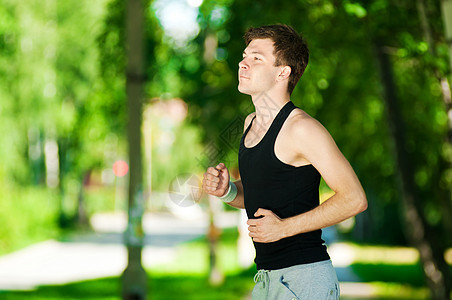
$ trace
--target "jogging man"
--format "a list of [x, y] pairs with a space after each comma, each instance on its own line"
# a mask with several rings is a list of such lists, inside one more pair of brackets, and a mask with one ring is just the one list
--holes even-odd
[[[309, 53], [305, 41], [292, 27], [285, 25], [271, 25], [248, 29], [245, 35], [246, 47], [239, 65], [239, 92], [250, 95], [256, 110], [245, 119], [244, 130], [239, 151], [239, 162], [240, 180], [231, 183], [227, 167], [221, 162], [215, 167], [209, 167], [204, 175], [203, 186], [204, 191], [220, 198], [233, 207], [247, 209], [249, 235], [253, 240], [256, 251], [255, 261], [258, 271], [255, 277], [256, 284], [253, 290], [253, 299], [320, 299], [339, 299], [339, 287], [337, 277], [321, 236], [321, 229], [336, 224], [367, 209], [366, 195], [354, 171], [326, 129], [317, 121], [291, 102], [290, 97], [295, 86], [303, 74], [308, 62]], [[319, 185], [321, 176], [335, 194], [319, 205]]]

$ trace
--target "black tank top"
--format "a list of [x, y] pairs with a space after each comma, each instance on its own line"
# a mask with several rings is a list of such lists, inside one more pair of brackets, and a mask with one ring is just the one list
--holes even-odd
[[[288, 218], [308, 211], [319, 205], [319, 186], [321, 177], [318, 171], [311, 165], [297, 167], [284, 163], [277, 158], [274, 151], [275, 141], [282, 126], [292, 110], [296, 108], [290, 100], [279, 112], [261, 141], [256, 146], [249, 148], [245, 147], [244, 141], [254, 121], [253, 119], [241, 138], [239, 153], [239, 169], [244, 191], [244, 202], [248, 218], [254, 219], [254, 213], [260, 208], [271, 210], [281, 218]], [[258, 269], [275, 270], [301, 264], [311, 263], [329, 259], [324, 242], [321, 237], [321, 229], [316, 231], [300, 234], [269, 243], [254, 243], [256, 254], [255, 262]]]

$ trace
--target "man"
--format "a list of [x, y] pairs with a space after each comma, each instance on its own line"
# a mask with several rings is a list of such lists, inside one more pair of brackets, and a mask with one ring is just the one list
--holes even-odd
[[[257, 28], [250, 28], [245, 35], [246, 48], [239, 66], [239, 92], [250, 95], [256, 110], [246, 118], [239, 153], [239, 167], [241, 180], [231, 183], [228, 170], [222, 162], [214, 168], [210, 167], [204, 175], [203, 186], [204, 191], [220, 198], [233, 207], [247, 209], [249, 235], [253, 240], [256, 251], [255, 261], [258, 269], [255, 279], [256, 285], [253, 291], [253, 299], [339, 299], [339, 290], [337, 278], [321, 236], [321, 229], [338, 223], [367, 209], [367, 200], [362, 187], [351, 166], [339, 150], [331, 136], [321, 124], [302, 110], [294, 106], [289, 97], [308, 64], [308, 48], [302, 37], [288, 25], [271, 25]], [[335, 194], [319, 206], [319, 186], [321, 176]]]

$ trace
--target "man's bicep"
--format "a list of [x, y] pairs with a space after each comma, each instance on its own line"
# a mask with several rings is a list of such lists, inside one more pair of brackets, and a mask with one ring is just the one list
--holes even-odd
[[341, 152], [333, 139], [326, 129], [319, 123], [317, 124], [313, 123], [307, 131], [303, 133], [305, 135], [303, 139], [305, 142], [300, 146], [302, 149], [302, 154], [319, 172], [327, 184], [333, 191], [337, 192], [341, 190], [346, 190], [354, 187], [359, 182], [351, 166], [345, 157]]
[[326, 183], [332, 190], [336, 192], [341, 191], [347, 191], [358, 188], [360, 185], [357, 177], [353, 169], [348, 161], [336, 146], [335, 149], [330, 149], [330, 153], [324, 156], [327, 158], [320, 158], [313, 164], [317, 169]]

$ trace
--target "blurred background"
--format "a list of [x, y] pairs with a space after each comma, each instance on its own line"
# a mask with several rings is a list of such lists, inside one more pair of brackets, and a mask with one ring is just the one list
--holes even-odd
[[[253, 109], [250, 98], [237, 92], [237, 68], [245, 45], [242, 37], [247, 27], [278, 23], [290, 24], [307, 39], [310, 51], [310, 63], [292, 96], [292, 101], [322, 123], [328, 129], [360, 178], [370, 204], [366, 212], [323, 231], [341, 283], [342, 299], [450, 299], [452, 251], [452, 109], [450, 81], [450, 50], [452, 38], [452, 1], [336, 0], [257, 1], [219, 0], [127, 0], [28, 0], [24, 1], [0, 0], [0, 299], [250, 299], [255, 270], [253, 248], [247, 235], [244, 214], [202, 194], [199, 186], [205, 169], [222, 161], [230, 168], [232, 177], [238, 180], [237, 155], [244, 119]], [[333, 194], [326, 185], [321, 184], [322, 201]]]

